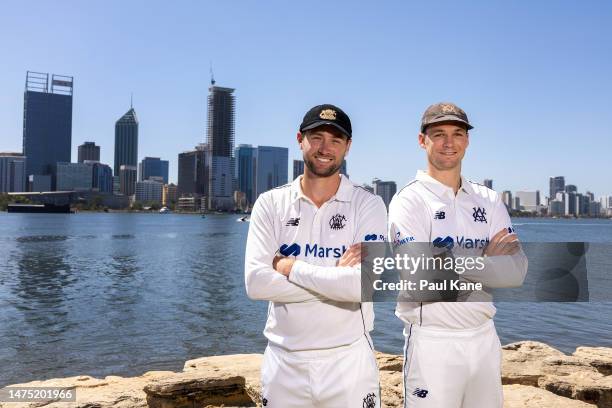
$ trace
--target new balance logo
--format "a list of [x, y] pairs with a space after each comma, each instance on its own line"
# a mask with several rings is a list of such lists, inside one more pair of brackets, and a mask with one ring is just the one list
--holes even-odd
[[473, 207], [474, 212], [473, 213], [474, 222], [482, 222], [487, 223], [486, 216], [485, 218], [486, 213], [485, 209], [478, 207]]
[[437, 211], [435, 214], [434, 219], [441, 219], [439, 220], [445, 219], [445, 212], [443, 211]]
[[297, 218], [291, 218], [287, 221], [286, 226], [299, 226], [300, 217], [295, 217]]
[[428, 390], [417, 388], [416, 388], [412, 394], [420, 398], [426, 398], [427, 394], [428, 394]]

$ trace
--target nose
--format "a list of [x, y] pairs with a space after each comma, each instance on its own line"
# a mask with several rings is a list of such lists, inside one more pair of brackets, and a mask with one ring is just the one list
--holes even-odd
[[329, 155], [330, 153], [330, 149], [331, 143], [325, 139], [322, 139], [318, 149], [318, 153], [322, 155]]

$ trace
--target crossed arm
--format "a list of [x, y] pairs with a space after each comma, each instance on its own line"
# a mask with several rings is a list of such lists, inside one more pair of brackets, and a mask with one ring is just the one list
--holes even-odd
[[247, 295], [252, 299], [288, 303], [322, 300], [330, 300], [342, 302], [361, 302], [361, 241], [366, 234], [375, 233], [384, 235], [386, 220], [386, 210], [382, 201], [377, 196], [365, 203], [357, 213], [355, 243], [339, 259], [336, 266], [315, 266], [304, 261], [277, 255], [277, 243], [273, 231], [272, 203], [267, 201], [270, 196], [262, 195], [255, 204], [252, 212], [245, 256], [245, 280]]

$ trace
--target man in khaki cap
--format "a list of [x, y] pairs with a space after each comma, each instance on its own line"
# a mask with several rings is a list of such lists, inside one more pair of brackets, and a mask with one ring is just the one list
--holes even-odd
[[[461, 173], [462, 160], [469, 144], [471, 125], [465, 112], [452, 103], [439, 103], [428, 107], [423, 116], [418, 141], [419, 146], [426, 151], [427, 171], [417, 171], [416, 177], [395, 195], [389, 206], [389, 239], [397, 250], [404, 250], [422, 243], [437, 250], [451, 251], [453, 256], [467, 251], [484, 258], [484, 270], [466, 270], [460, 277], [468, 282], [478, 282], [489, 288], [521, 286], [527, 270], [527, 260], [521, 249], [506, 209], [498, 193], [484, 186], [465, 179]], [[462, 302], [426, 301], [397, 302], [396, 314], [404, 323], [405, 346], [404, 353], [404, 385], [405, 407], [432, 408], [502, 408], [503, 402], [501, 379], [501, 347], [493, 322], [496, 310], [488, 293], [477, 291], [479, 301]]]

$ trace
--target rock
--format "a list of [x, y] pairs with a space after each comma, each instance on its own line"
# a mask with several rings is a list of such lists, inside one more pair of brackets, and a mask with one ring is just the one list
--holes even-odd
[[236, 354], [232, 355], [204, 357], [186, 361], [184, 365], [184, 372], [196, 371], [202, 375], [208, 375], [205, 373], [221, 373], [227, 375], [238, 375], [244, 377], [245, 381], [245, 391], [254, 402], [261, 403], [261, 398], [260, 369], [262, 362], [263, 354]]
[[[261, 354], [234, 355], [205, 357], [187, 361], [182, 372], [160, 371], [147, 372], [138, 377], [128, 378], [109, 376], [99, 379], [86, 375], [20, 384], [22, 386], [48, 386], [76, 387], [77, 402], [65, 403], [54, 401], [25, 404], [0, 404], [2, 408], [44, 407], [51, 408], [159, 408], [254, 406], [261, 403], [260, 378]], [[503, 346], [503, 365], [502, 380], [504, 384], [505, 408], [537, 408], [552, 407], [585, 408], [594, 406], [585, 402], [608, 408], [612, 407], [612, 376], [602, 373], [606, 371], [609, 363], [610, 349], [600, 348], [579, 348], [573, 355], [568, 356], [542, 343], [532, 342], [521, 342]], [[382, 393], [381, 400], [383, 407], [403, 407], [402, 356], [376, 353], [379, 368]]]
[[589, 364], [595, 368], [602, 374], [606, 376], [612, 375], [612, 348], [606, 347], [578, 347], [572, 356], [588, 361]]
[[595, 408], [591, 404], [562, 397], [540, 388], [516, 384], [503, 386], [504, 394], [504, 408], [591, 408]]
[[565, 397], [583, 401], [595, 405], [600, 408], [612, 408], [612, 376], [605, 376], [593, 369], [594, 370], [580, 370], [564, 375], [547, 375], [539, 379], [538, 386], [556, 394]]
[[143, 388], [147, 396], [147, 403], [150, 408], [189, 407], [196, 406], [219, 405], [254, 406], [253, 401], [245, 391], [245, 377], [220, 373], [203, 375], [201, 371], [190, 371], [159, 379], [149, 383]]
[[380, 371], [393, 371], [402, 372], [403, 358], [401, 355], [396, 355], [388, 354], [380, 352], [376, 352], [376, 357]]
[[548, 357], [561, 357], [565, 356], [562, 352], [543, 343], [528, 341], [523, 341], [506, 345], [502, 347], [502, 384], [516, 384], [534, 386], [538, 386], [538, 381], [543, 375], [543, 360]]

